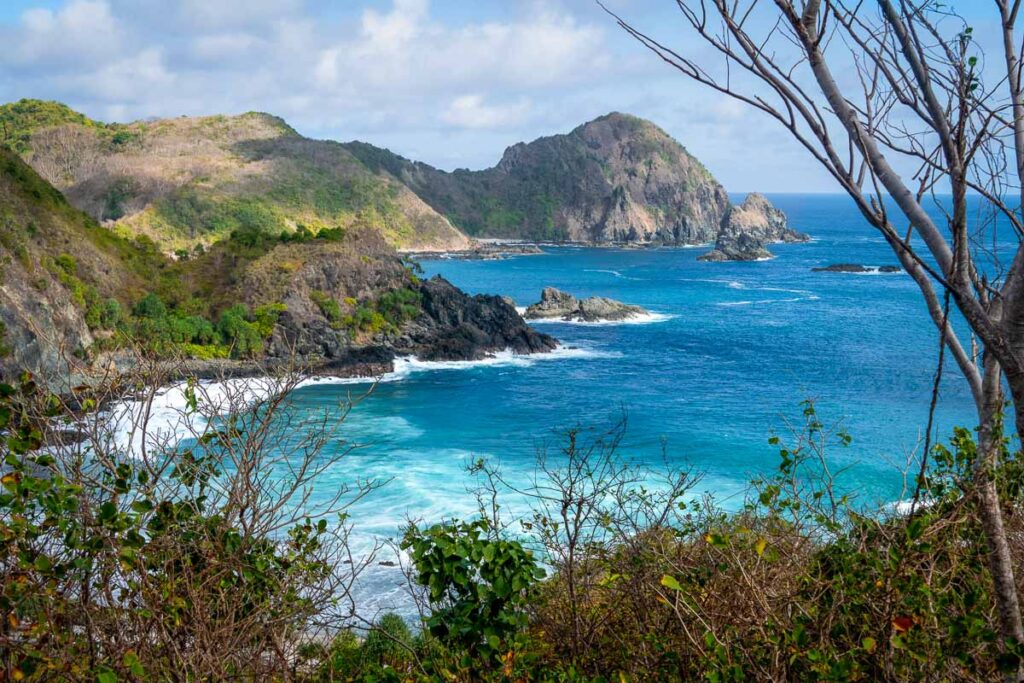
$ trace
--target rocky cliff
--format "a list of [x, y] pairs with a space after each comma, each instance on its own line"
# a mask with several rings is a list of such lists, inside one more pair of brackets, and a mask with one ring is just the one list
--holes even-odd
[[160, 281], [165, 260], [161, 255], [137, 249], [69, 205], [62, 195], [30, 169], [14, 153], [0, 145], [0, 333], [0, 376], [8, 377], [23, 370], [55, 376], [66, 390], [72, 373], [86, 365], [94, 339], [87, 314], [90, 304], [118, 295], [127, 299], [141, 295], [147, 285]]

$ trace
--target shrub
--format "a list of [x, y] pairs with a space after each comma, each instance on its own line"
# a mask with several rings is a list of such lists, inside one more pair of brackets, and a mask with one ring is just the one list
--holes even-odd
[[243, 304], [236, 304], [222, 313], [218, 324], [218, 328], [226, 343], [232, 347], [234, 356], [251, 356], [263, 350], [263, 338], [256, 323], [250, 321], [250, 315], [248, 307]]
[[431, 635], [465, 654], [460, 665], [468, 669], [478, 657], [484, 668], [499, 666], [501, 656], [511, 648], [513, 639], [527, 623], [525, 607], [534, 582], [544, 576], [544, 570], [537, 565], [531, 553], [517, 542], [492, 537], [493, 529], [485, 520], [438, 524], [421, 531], [413, 525], [405, 535], [401, 546], [410, 552], [417, 582], [428, 589], [428, 598], [433, 608], [425, 623]]
[[375, 625], [369, 632], [361, 648], [364, 662], [379, 667], [385, 667], [401, 671], [407, 669], [414, 660], [414, 639], [405, 621], [397, 614], [389, 613], [381, 616]]
[[133, 309], [133, 314], [138, 317], [154, 319], [162, 319], [166, 317], [168, 313], [167, 306], [157, 294], [153, 293], [148, 293], [143, 298], [138, 301]]
[[342, 322], [342, 312], [339, 304], [335, 299], [325, 292], [317, 290], [314, 290], [309, 293], [310, 298], [318, 307], [320, 311], [331, 324], [331, 326], [336, 328], [340, 326]]
[[254, 309], [253, 316], [257, 331], [261, 338], [266, 339], [270, 337], [281, 313], [285, 312], [287, 309], [286, 305], [282, 303], [271, 303], [258, 306]]
[[[151, 444], [152, 461], [111, 445], [100, 454], [59, 437], [44, 444], [43, 433], [55, 424], [78, 424], [87, 445], [103, 442], [102, 420], [83, 420], [25, 376], [18, 386], [0, 384], [0, 459], [5, 463], [0, 485], [0, 606], [4, 618], [0, 636], [0, 666], [10, 680], [293, 680], [291, 649], [297, 633], [315, 637], [313, 622], [337, 624], [333, 606], [344, 594], [345, 564], [345, 528], [303, 514], [334, 516], [342, 507], [293, 511], [312, 481], [307, 474], [340, 457], [319, 450], [325, 436], [312, 435], [295, 448], [285, 444], [275, 417], [282, 404], [278, 397], [293, 389], [298, 379], [273, 379], [277, 391], [254, 407], [249, 400], [227, 399], [190, 448]], [[293, 489], [266, 484], [265, 472], [276, 467], [297, 466]], [[77, 404], [86, 414], [97, 409], [105, 395], [77, 391]], [[190, 382], [186, 390], [187, 412], [210, 411]], [[146, 386], [164, 379], [134, 377], [127, 386]], [[264, 449], [261, 433], [284, 449]], [[145, 433], [145, 421], [134, 426]]]
[[376, 307], [388, 323], [396, 328], [418, 316], [421, 310], [421, 302], [422, 298], [420, 293], [408, 288], [401, 288], [386, 292], [377, 300]]

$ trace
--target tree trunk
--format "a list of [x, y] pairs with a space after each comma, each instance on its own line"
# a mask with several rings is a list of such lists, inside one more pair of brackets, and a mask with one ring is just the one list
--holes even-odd
[[[987, 349], [984, 354], [984, 368], [983, 385], [984, 401], [979, 417], [978, 450], [974, 466], [974, 491], [986, 542], [988, 558], [1001, 634], [1004, 640], [1024, 642], [1024, 625], [1022, 621], [1012, 557], [1003, 522], [1003, 516], [994, 475], [999, 463], [1002, 441], [1001, 415], [1003, 406], [1002, 379], [1000, 364]], [[1021, 681], [1020, 668], [1007, 676], [1007, 681]], [[1018, 424], [1020, 420], [1020, 404], [1015, 402]]]

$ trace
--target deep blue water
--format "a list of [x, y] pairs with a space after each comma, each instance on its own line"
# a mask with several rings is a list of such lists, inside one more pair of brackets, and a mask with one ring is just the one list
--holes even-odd
[[[786, 420], [799, 421], [801, 400], [814, 398], [824, 423], [841, 422], [854, 439], [849, 448], [831, 451], [835, 464], [849, 466], [842, 485], [866, 502], [895, 500], [903, 495], [901, 471], [923, 435], [938, 352], [937, 334], [909, 276], [812, 273], [812, 267], [841, 261], [877, 265], [897, 263], [884, 242], [862, 219], [845, 196], [779, 195], [770, 199], [788, 214], [791, 225], [814, 236], [812, 244], [774, 245], [775, 260], [751, 263], [698, 263], [703, 248], [645, 250], [549, 248], [545, 254], [498, 261], [424, 261], [425, 275], [441, 274], [466, 291], [509, 295], [522, 307], [537, 300], [542, 286], [551, 285], [580, 296], [604, 295], [672, 317], [652, 324], [593, 326], [547, 323], [540, 328], [580, 351], [556, 358], [417, 370], [382, 384], [354, 409], [343, 429], [344, 438], [366, 444], [321, 480], [325, 495], [343, 482], [361, 478], [388, 478], [388, 484], [353, 510], [352, 521], [361, 532], [391, 535], [406, 516], [431, 520], [475, 511], [466, 464], [477, 456], [500, 460], [507, 477], [522, 479], [531, 473], [538, 444], [557, 444], [557, 431], [576, 425], [607, 427], [627, 413], [628, 431], [621, 451], [627, 457], [658, 464], [663, 448], [671, 461], [705, 472], [701, 486], [727, 506], [739, 505], [748, 479], [778, 466], [778, 452], [766, 442], [773, 433], [786, 433]], [[937, 413], [938, 433], [944, 436], [954, 424], [971, 425], [972, 408], [966, 386], [949, 364]], [[319, 410], [359, 387], [323, 384], [302, 389], [294, 397], [301, 410]]]

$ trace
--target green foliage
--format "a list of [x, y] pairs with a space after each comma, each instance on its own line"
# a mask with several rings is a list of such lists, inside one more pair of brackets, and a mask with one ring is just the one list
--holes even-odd
[[276, 241], [276, 237], [285, 229], [284, 221], [269, 203], [259, 197], [211, 197], [192, 188], [184, 188], [157, 202], [156, 207], [157, 214], [168, 224], [181, 234], [193, 238], [201, 235], [230, 236], [235, 240], [247, 246], [257, 246], [267, 240]]
[[367, 635], [362, 647], [362, 654], [365, 662], [377, 667], [386, 667], [399, 670], [407, 669], [413, 661], [414, 653], [414, 639], [405, 621], [397, 614], [389, 613], [381, 616], [375, 625]]
[[340, 227], [330, 228], [323, 228], [314, 233], [307, 228], [304, 224], [299, 224], [294, 232], [283, 231], [278, 238], [281, 243], [306, 243], [318, 240], [322, 240], [328, 242], [338, 242], [342, 240], [346, 233], [344, 229]]
[[157, 319], [165, 318], [168, 313], [168, 308], [158, 294], [150, 293], [141, 298], [135, 306], [133, 310], [134, 315], [144, 318]]
[[[231, 619], [250, 632], [238, 644], [253, 653], [226, 651], [217, 655], [227, 660], [240, 660], [255, 671], [279, 637], [269, 623], [287, 633], [316, 610], [302, 590], [328, 577], [332, 568], [321, 553], [328, 530], [325, 522], [303, 521], [289, 528], [284, 539], [258, 534], [229, 522], [231, 509], [214, 495], [221, 468], [209, 450], [181, 452], [174, 466], [153, 468], [119, 453], [105, 453], [102, 462], [90, 461], [87, 476], [79, 456], [65, 460], [63, 451], [44, 448], [44, 427], [67, 417], [61, 401], [44, 393], [26, 374], [18, 386], [0, 384], [0, 459], [4, 464], [0, 487], [0, 609], [5, 617], [0, 637], [0, 665], [11, 680], [45, 681], [52, 680], [209, 680], [182, 664], [189, 660], [187, 650], [211, 634], [204, 629]], [[95, 410], [95, 400], [82, 396], [83, 410]], [[250, 681], [264, 677], [235, 671], [239, 677]], [[233, 437], [225, 433], [212, 433], [210, 441]]]
[[424, 530], [413, 527], [407, 531], [401, 546], [410, 552], [418, 583], [427, 588], [433, 611], [425, 622], [430, 634], [465, 654], [460, 665], [469, 669], [477, 659], [486, 667], [499, 665], [501, 656], [512, 648], [514, 639], [527, 623], [525, 610], [531, 589], [536, 581], [544, 576], [544, 570], [537, 565], [531, 553], [516, 542], [489, 537], [492, 530], [486, 520], [454, 522], [434, 525]]
[[285, 312], [287, 309], [286, 305], [282, 303], [270, 303], [257, 306], [253, 312], [253, 320], [256, 326], [257, 332], [262, 339], [268, 339], [271, 335], [281, 313]]
[[309, 293], [310, 298], [318, 307], [320, 311], [331, 324], [331, 326], [340, 329], [343, 317], [341, 307], [335, 299], [325, 292], [317, 290], [314, 290]]
[[237, 357], [246, 357], [254, 355], [263, 350], [263, 338], [260, 332], [260, 326], [254, 322], [247, 306], [243, 304], [237, 304], [222, 312], [217, 327], [226, 343], [231, 346], [233, 355]]
[[31, 151], [31, 136], [35, 131], [59, 125], [71, 123], [92, 127], [101, 127], [102, 125], [58, 102], [29, 99], [23, 99], [16, 102], [0, 105], [0, 144], [8, 146], [20, 155]]
[[376, 303], [376, 309], [390, 325], [396, 328], [418, 316], [421, 310], [422, 297], [419, 292], [408, 288], [401, 288], [386, 292], [380, 296]]
[[310, 296], [318, 295], [314, 300], [321, 306], [321, 310], [335, 328], [348, 330], [352, 336], [360, 334], [375, 335], [381, 333], [396, 334], [404, 324], [418, 316], [421, 312], [422, 298], [420, 292], [407, 288], [400, 288], [385, 292], [373, 302], [361, 303], [353, 298], [346, 298], [345, 303], [352, 311], [344, 315], [335, 300], [331, 299], [320, 305], [321, 293], [312, 292]]
[[269, 304], [257, 308], [254, 316], [243, 304], [237, 304], [225, 310], [216, 326], [203, 316], [186, 312], [195, 300], [187, 300], [181, 307], [171, 310], [156, 293], [149, 293], [136, 303], [130, 319], [123, 318], [116, 301], [107, 301], [108, 319], [130, 338], [142, 343], [157, 355], [178, 354], [203, 359], [252, 356], [262, 351], [264, 339], [270, 335], [279, 314], [285, 308], [280, 304]]

